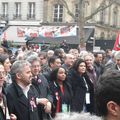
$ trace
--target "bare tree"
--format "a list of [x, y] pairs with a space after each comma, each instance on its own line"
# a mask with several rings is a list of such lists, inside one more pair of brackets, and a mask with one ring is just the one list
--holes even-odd
[[[67, 3], [67, 0], [59, 0], [64, 6], [66, 8], [67, 12], [72, 18], [77, 20], [77, 24], [79, 27], [79, 36], [81, 48], [82, 47], [86, 46], [85, 45], [85, 37], [84, 28], [85, 24], [88, 20], [92, 19], [93, 15], [94, 16], [101, 11], [102, 11], [109, 7], [114, 3], [116, 3], [114, 2], [118, 0], [102, 0], [100, 4], [89, 16], [85, 17], [84, 12], [84, 8], [85, 0], [78, 0], [79, 9], [78, 14], [78, 18], [76, 18], [75, 14], [71, 11]], [[108, 4], [105, 4], [106, 3]]]

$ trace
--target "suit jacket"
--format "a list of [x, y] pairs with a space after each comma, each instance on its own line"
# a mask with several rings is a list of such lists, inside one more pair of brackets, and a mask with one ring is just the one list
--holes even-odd
[[[46, 78], [41, 74], [40, 74], [36, 77], [38, 78], [33, 78], [32, 81], [33, 86], [34, 85], [37, 90], [39, 94], [40, 98], [47, 98], [51, 103], [52, 105], [53, 101], [53, 97], [52, 97], [48, 82]], [[42, 114], [44, 119], [48, 118], [47, 119], [49, 118], [48, 115], [48, 113], [47, 115], [44, 111], [44, 107], [42, 104], [42, 109], [41, 113], [42, 111], [41, 115]]]
[[0, 99], [3, 99], [3, 104], [5, 108], [3, 112], [3, 109], [0, 105], [0, 120], [6, 120], [7, 116], [7, 106], [6, 95], [5, 97], [6, 94], [4, 90], [3, 89], [0, 97], [3, 97], [1, 98]]
[[15, 114], [17, 116], [17, 120], [40, 120], [38, 113], [38, 109], [36, 103], [36, 97], [39, 97], [39, 95], [37, 91], [34, 87], [34, 86], [31, 85], [30, 90], [28, 92], [28, 97], [27, 99], [23, 92], [21, 88], [16, 84], [18, 83], [13, 82], [7, 89], [7, 96], [8, 108], [9, 112]]
[[100, 64], [96, 62], [94, 62], [94, 66], [97, 76], [97, 80], [99, 77], [100, 76], [103, 74], [104, 70], [104, 65], [102, 64]]
[[118, 64], [113, 64], [115, 65], [111, 66], [111, 68], [107, 70], [119, 70], [118, 66], [116, 65]]
[[50, 82], [50, 75], [52, 71], [52, 70], [49, 69], [49, 70], [43, 73], [43, 75], [44, 75], [48, 82], [49, 84]]
[[39, 94], [40, 98], [46, 98], [52, 103], [53, 102], [53, 98], [51, 94], [51, 93], [47, 79], [43, 76], [45, 75], [40, 74], [36, 77], [38, 78], [33, 78], [32, 81], [33, 86], [34, 85], [37, 90]]

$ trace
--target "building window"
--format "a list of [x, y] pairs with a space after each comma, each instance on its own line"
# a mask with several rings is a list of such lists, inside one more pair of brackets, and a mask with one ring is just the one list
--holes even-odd
[[118, 16], [118, 10], [116, 6], [113, 10], [113, 25], [116, 26], [117, 26]]
[[105, 34], [106, 33], [102, 32], [101, 31], [100, 38], [104, 40], [105, 38]]
[[28, 14], [27, 18], [28, 16], [28, 19], [35, 19], [35, 2], [29, 2]]
[[15, 13], [14, 17], [17, 18], [21, 18], [21, 3], [20, 2], [16, 2], [15, 5]]
[[100, 15], [100, 23], [103, 24], [105, 23], [105, 10], [101, 10]]
[[8, 16], [8, 4], [9, 3], [6, 2], [2, 3], [3, 11], [3, 15], [2, 16], [3, 18], [7, 18]]
[[76, 23], [79, 15], [79, 7], [77, 3], [75, 6], [75, 19], [76, 17], [75, 21]]
[[62, 22], [63, 20], [63, 5], [59, 4], [55, 4], [54, 7], [54, 16], [53, 21], [56, 22]]
[[87, 15], [88, 13], [88, 8], [89, 4], [90, 4], [88, 0], [86, 0], [84, 4], [84, 14]]

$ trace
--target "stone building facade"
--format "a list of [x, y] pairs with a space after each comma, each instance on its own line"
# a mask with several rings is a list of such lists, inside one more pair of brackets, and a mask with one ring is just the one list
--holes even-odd
[[28, 25], [30, 22], [35, 22], [32, 24], [36, 24], [37, 26], [37, 21], [39, 22], [43, 21], [43, 7], [44, 1], [42, 0], [0, 0], [0, 18], [1, 22], [3, 20], [4, 22], [4, 20], [8, 22], [9, 22], [10, 25], [15, 24], [21, 24], [21, 25], [26, 23], [26, 25], [28, 21]]
[[[104, 10], [103, 10], [99, 12], [95, 15], [89, 20], [86, 23], [86, 25], [90, 24], [95, 27], [95, 39], [115, 39], [116, 32], [120, 29], [120, 1], [118, 0], [119, 1], [115, 0], [117, 1], [109, 7]], [[75, 23], [76, 21], [68, 14], [66, 9], [60, 1], [61, 0], [45, 0], [44, 3], [44, 20], [42, 21], [49, 23]], [[84, 16], [86, 17], [88, 16], [95, 11], [95, 9], [99, 7], [100, 3], [104, 0], [84, 0]], [[78, 1], [80, 0], [66, 0], [67, 3], [70, 10], [73, 14], [77, 16], [78, 5]], [[110, 0], [107, 1], [107, 2], [102, 5], [109, 4]]]
[[[41, 26], [39, 25], [44, 24], [48, 25], [52, 23], [53, 25], [64, 24], [64, 25], [68, 23], [76, 24], [76, 19], [74, 19], [68, 14], [66, 9], [60, 1], [61, 0], [0, 0], [0, 23], [6, 23], [9, 25], [16, 25]], [[97, 13], [97, 14], [87, 21], [86, 22], [86, 26], [93, 26], [95, 29], [95, 39], [115, 39], [116, 33], [119, 29], [120, 31], [120, 0], [116, 0], [116, 2], [112, 5], [104, 10], [101, 11]], [[102, 0], [84, 0], [84, 16], [86, 17], [90, 15], [100, 4]], [[79, 0], [66, 0], [67, 3], [70, 10], [77, 18], [78, 14], [77, 13], [79, 8], [78, 3]], [[107, 1], [107, 2], [102, 5], [108, 4], [109, 1], [110, 3], [110, 0]]]

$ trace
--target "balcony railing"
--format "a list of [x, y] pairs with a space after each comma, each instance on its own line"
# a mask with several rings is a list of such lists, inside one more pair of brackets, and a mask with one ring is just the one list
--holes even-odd
[[0, 19], [3, 20], [8, 20], [8, 16], [9, 18], [8, 14], [0, 14]]
[[21, 14], [13, 14], [13, 19], [21, 19]]
[[35, 18], [35, 14], [27, 14], [27, 19], [30, 20], [32, 19], [33, 21]]

